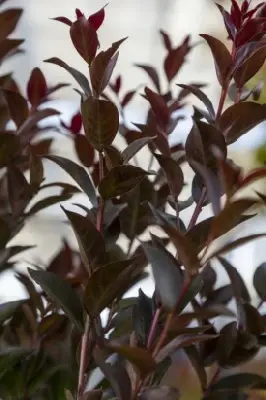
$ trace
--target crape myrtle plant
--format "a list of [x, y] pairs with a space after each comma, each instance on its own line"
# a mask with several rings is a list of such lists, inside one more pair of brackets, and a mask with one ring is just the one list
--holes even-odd
[[[64, 17], [54, 18], [68, 29], [70, 41], [88, 69], [86, 75], [56, 57], [44, 61], [66, 70], [77, 81], [80, 110], [74, 110], [70, 123], [61, 119], [58, 110], [47, 107], [52, 94], [67, 85], [62, 82], [51, 88], [40, 68], [31, 70], [25, 92], [20, 89], [11, 74], [1, 75], [0, 117], [0, 208], [0, 271], [13, 269], [28, 295], [26, 299], [0, 304], [0, 397], [5, 400], [47, 399], [82, 400], [177, 400], [182, 394], [177, 387], [169, 387], [164, 379], [172, 363], [172, 356], [179, 351], [185, 353], [200, 382], [202, 399], [249, 399], [258, 390], [266, 390], [266, 378], [252, 373], [230, 373], [230, 369], [252, 360], [266, 344], [265, 321], [262, 306], [266, 297], [266, 263], [259, 265], [254, 274], [253, 283], [260, 301], [253, 305], [249, 292], [236, 267], [227, 261], [226, 253], [266, 234], [255, 234], [231, 240], [224, 245], [217, 245], [217, 240], [244, 221], [251, 220], [266, 202], [265, 194], [256, 191], [248, 198], [241, 192], [258, 179], [266, 179], [266, 168], [255, 169], [246, 174], [227, 157], [227, 147], [266, 119], [266, 106], [259, 103], [261, 85], [248, 90], [246, 84], [262, 67], [266, 58], [266, 1], [254, 6], [252, 2], [231, 0], [230, 11], [217, 4], [228, 36], [226, 45], [216, 38], [206, 34], [201, 35], [212, 53], [220, 90], [220, 99], [217, 110], [204, 92], [202, 83], [179, 84], [178, 73], [194, 46], [189, 35], [177, 47], [165, 31], [160, 32], [165, 52], [162, 78], [155, 67], [137, 64], [150, 77], [151, 85], [140, 92], [149, 106], [144, 124], [133, 124], [126, 120], [125, 108], [137, 94], [135, 90], [124, 92], [122, 77], [113, 75], [120, 48], [127, 45], [123, 38], [104, 50], [100, 48], [98, 32], [105, 20], [105, 7], [88, 17], [77, 9], [74, 21]], [[9, 245], [11, 241], [33, 215], [51, 205], [64, 202], [80, 191], [90, 200], [91, 208], [77, 203], [75, 212], [62, 206], [62, 212], [75, 233], [79, 250], [75, 252], [65, 240], [60, 250], [46, 266], [30, 265], [27, 273], [17, 272], [16, 266], [22, 252], [32, 246]], [[21, 52], [22, 40], [10, 38], [23, 11], [19, 9], [8, 9], [0, 12], [0, 62]], [[169, 138], [180, 120], [179, 113], [187, 103], [190, 94], [202, 102], [202, 108], [194, 106], [193, 123], [185, 144], [170, 145]], [[79, 163], [50, 153], [52, 141], [44, 136], [46, 130], [68, 135], [73, 141]], [[147, 277], [147, 265], [151, 266], [156, 288], [151, 298], [140, 289], [137, 297], [125, 297], [129, 289]], [[73, 177], [73, 183], [45, 182], [44, 158]], [[212, 261], [217, 261], [226, 272], [230, 283], [216, 287], [217, 276]], [[143, 170], [138, 152], [146, 146], [150, 158], [149, 167]], [[51, 116], [58, 116], [60, 124], [43, 127], [40, 122]], [[34, 197], [54, 186], [58, 188], [59, 195]], [[202, 209], [207, 206], [212, 209], [211, 216], [198, 222]], [[184, 164], [193, 170], [193, 181], [188, 183], [184, 174]], [[192, 210], [188, 223], [182, 222], [182, 211], [190, 206]], [[191, 188], [189, 198], [180, 200], [185, 184]], [[216, 321], [225, 316], [230, 319], [218, 330]], [[224, 104], [229, 95], [232, 101], [227, 109]], [[127, 237], [128, 248], [121, 242], [121, 237]], [[122, 149], [116, 143], [118, 136], [124, 144]], [[232, 299], [236, 307], [232, 309], [227, 305]], [[107, 319], [102, 318], [102, 311], [107, 312]], [[175, 251], [169, 251], [169, 243]]]

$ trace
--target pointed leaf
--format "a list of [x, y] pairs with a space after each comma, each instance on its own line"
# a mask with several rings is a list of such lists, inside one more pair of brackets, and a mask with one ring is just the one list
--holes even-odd
[[83, 59], [90, 65], [94, 58], [97, 50], [98, 44], [98, 39], [97, 35], [96, 30], [93, 26], [85, 17], [81, 17], [76, 20], [71, 26], [70, 31], [70, 35], [74, 46]]
[[211, 390], [214, 391], [229, 389], [235, 389], [233, 390], [240, 389], [254, 389], [252, 390], [258, 389], [265, 390], [266, 388], [266, 378], [262, 376], [256, 374], [248, 373], [237, 373], [239, 374], [234, 374], [230, 376], [227, 376], [221, 379], [216, 383], [211, 386]]
[[157, 72], [155, 68], [149, 65], [135, 64], [135, 66], [142, 69], [147, 73], [154, 85], [158, 93], [160, 93], [161, 92], [160, 85], [159, 77]]
[[173, 80], [173, 79], [178, 73], [185, 61], [185, 59], [191, 48], [190, 43], [190, 36], [187, 36], [179, 47], [170, 50], [167, 55], [164, 62], [164, 70], [169, 83]]
[[90, 274], [91, 274], [95, 267], [103, 264], [105, 260], [106, 255], [105, 250], [105, 245], [104, 240], [101, 234], [97, 229], [90, 219], [74, 212], [66, 210], [62, 207], [66, 215], [70, 222], [73, 229], [79, 246], [81, 257], [83, 262]]
[[75, 291], [74, 291], [69, 283], [63, 280], [58, 276], [51, 272], [29, 269], [28, 268], [31, 278], [38, 284], [39, 284], [49, 297], [50, 297], [60, 305], [66, 314], [76, 325], [79, 330], [83, 330], [84, 326], [83, 315], [83, 311], [81, 302]]
[[13, 9], [8, 9], [1, 12], [0, 15], [0, 41], [1, 41], [7, 38], [14, 30], [22, 14], [23, 10], [18, 8], [11, 8]]
[[10, 114], [11, 119], [13, 120], [18, 128], [23, 124], [28, 117], [29, 113], [28, 105], [26, 100], [25, 99], [20, 93], [9, 90], [4, 90], [4, 95], [7, 102]]
[[82, 189], [88, 197], [93, 206], [96, 207], [98, 204], [97, 198], [93, 184], [89, 175], [84, 168], [78, 165], [72, 161], [68, 159], [58, 156], [53, 155], [44, 157], [52, 161], [58, 165], [68, 173]]
[[208, 97], [201, 89], [194, 85], [190, 85], [178, 84], [178, 86], [182, 88], [187, 90], [196, 96], [206, 107], [208, 111], [210, 117], [212, 121], [215, 121], [215, 111], [212, 103]]
[[253, 278], [253, 284], [260, 298], [263, 300], [266, 298], [266, 263], [263, 263], [259, 265], [255, 271]]
[[164, 306], [169, 309], [174, 309], [178, 300], [181, 290], [183, 286], [183, 276], [181, 271], [180, 266], [176, 260], [171, 253], [166, 250], [158, 241], [154, 241], [153, 245], [143, 244], [143, 247], [149, 262], [151, 265], [155, 282], [156, 288], [160, 296], [160, 300]]
[[0, 324], [1, 324], [11, 317], [15, 312], [25, 301], [23, 300], [19, 300], [17, 301], [12, 301], [0, 304]]
[[169, 187], [172, 196], [177, 198], [181, 192], [183, 188], [184, 182], [184, 176], [181, 168], [179, 164], [173, 159], [169, 157], [165, 157], [161, 155], [155, 155], [156, 158], [159, 164], [163, 170], [167, 180]]
[[47, 59], [43, 61], [45, 62], [57, 65], [63, 68], [71, 74], [72, 76], [77, 82], [83, 90], [85, 94], [89, 97], [92, 95], [89, 82], [85, 75], [84, 75], [79, 71], [68, 65], [57, 57], [52, 57], [54, 58]]
[[107, 175], [103, 179], [100, 183], [98, 188], [99, 192], [103, 199], [108, 199], [116, 197], [126, 193], [132, 189], [140, 183], [145, 177], [148, 173], [141, 168], [129, 165], [125, 166], [118, 166], [111, 169]]
[[31, 187], [26, 179], [24, 175], [19, 168], [14, 165], [8, 165], [7, 175], [8, 197], [10, 204], [13, 216], [18, 217], [24, 210], [29, 203], [32, 197], [32, 192]]
[[133, 263], [133, 260], [123, 260], [101, 266], [95, 270], [89, 279], [86, 288], [84, 296], [84, 305], [89, 315], [93, 318], [97, 316], [102, 311], [111, 304], [112, 301], [119, 295], [120, 295], [124, 288], [121, 284], [123, 284], [123, 280], [124, 276], [128, 273], [130, 265]]
[[38, 123], [39, 122], [46, 118], [53, 116], [59, 115], [61, 113], [60, 112], [54, 109], [50, 108], [46, 108], [37, 111], [31, 115], [26, 119], [22, 125], [20, 125], [17, 133], [21, 136], [31, 131], [31, 129], [35, 128]]
[[155, 369], [156, 365], [155, 361], [152, 357], [151, 353], [146, 350], [139, 347], [133, 347], [125, 345], [118, 345], [111, 343], [107, 345], [109, 347], [120, 355], [127, 359], [129, 361], [134, 365], [136, 366], [142, 377], [143, 376], [144, 377]]
[[145, 137], [138, 139], [135, 140], [128, 145], [122, 153], [123, 160], [123, 164], [127, 164], [141, 149], [153, 139], [155, 138], [155, 136], [153, 137]]
[[266, 105], [262, 105], [254, 102], [247, 101], [235, 104], [227, 108], [219, 119], [217, 125], [218, 127], [225, 137], [227, 144], [230, 144], [234, 142], [243, 135], [249, 132], [253, 128], [262, 122], [266, 120]]
[[227, 81], [230, 76], [230, 71], [232, 62], [232, 58], [229, 52], [226, 47], [221, 41], [214, 37], [210, 35], [205, 34], [199, 35], [204, 38], [207, 42], [211, 50], [213, 56], [218, 80], [221, 86], [222, 86], [223, 88]]
[[93, 98], [90, 98], [83, 102], [81, 108], [84, 127], [85, 133], [88, 139], [91, 143], [97, 150], [102, 151], [104, 147], [109, 146], [113, 141], [118, 131], [119, 125], [119, 115], [117, 107], [113, 103], [109, 101], [101, 100]]
[[87, 139], [85, 135], [84, 135], [79, 134], [74, 137], [74, 145], [79, 161], [86, 167], [90, 167], [93, 165], [95, 153], [93, 148]]
[[6, 133], [4, 132], [0, 134], [0, 168], [4, 167], [11, 162], [12, 162], [13, 157], [20, 151], [20, 141], [18, 136], [14, 134], [10, 133]]
[[90, 67], [90, 74], [92, 86], [97, 96], [101, 94], [108, 84], [110, 80], [115, 66], [117, 62], [118, 56], [118, 49], [125, 39], [121, 39], [121, 40], [114, 43], [112, 45], [108, 50], [100, 52], [95, 58], [92, 63]]

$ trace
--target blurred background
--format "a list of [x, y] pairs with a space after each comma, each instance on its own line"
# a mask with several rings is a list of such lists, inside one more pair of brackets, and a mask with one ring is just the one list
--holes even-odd
[[[149, 83], [144, 73], [133, 64], [151, 64], [157, 67], [161, 67], [164, 52], [159, 31], [161, 28], [171, 35], [174, 44], [178, 45], [185, 36], [190, 33], [196, 46], [192, 51], [185, 68], [181, 70], [176, 83], [209, 83], [205, 90], [216, 106], [220, 93], [216, 81], [214, 66], [209, 50], [199, 37], [199, 33], [208, 33], [225, 41], [225, 34], [220, 14], [213, 0], [111, 0], [106, 10], [106, 19], [100, 34], [101, 48], [107, 48], [113, 42], [127, 36], [127, 40], [121, 47], [119, 58], [114, 77], [121, 73], [123, 77], [124, 92]], [[43, 63], [43, 60], [55, 56], [87, 74], [85, 63], [71, 45], [67, 26], [50, 19], [54, 17], [65, 16], [74, 20], [75, 8], [80, 8], [86, 15], [90, 15], [105, 5], [105, 0], [9, 0], [7, 7], [24, 7], [24, 14], [15, 36], [27, 39], [24, 46], [26, 53], [5, 64], [6, 73], [11, 69], [16, 71], [15, 77], [24, 91], [32, 67], [40, 67], [51, 85], [60, 82], [68, 82], [73, 85], [59, 92], [59, 98], [53, 103], [62, 113], [62, 119], [68, 121], [79, 108], [79, 95], [72, 89], [78, 87], [63, 69], [53, 65]], [[25, 261], [38, 262], [45, 266], [61, 245], [64, 236], [76, 247], [74, 236], [63, 221], [59, 206], [49, 208], [35, 216], [16, 239], [16, 243], [36, 244], [37, 248], [23, 254]], [[266, 134], [265, 123], [261, 125], [234, 144], [230, 150], [232, 159], [247, 170], [266, 162]], [[252, 287], [252, 273], [255, 267], [265, 259], [266, 240], [261, 240], [244, 246], [228, 255], [231, 261], [239, 270], [250, 288]], [[0, 276], [0, 300], [12, 300], [22, 297], [24, 293], [16, 280], [7, 272]], [[224, 239], [229, 240], [232, 236], [265, 231], [266, 225], [266, 212], [262, 209], [256, 218], [244, 224]], [[146, 102], [138, 93], [126, 111], [126, 119], [133, 122], [142, 121], [145, 116]], [[52, 150], [57, 154], [74, 158], [71, 140], [63, 135], [50, 133], [57, 136]], [[175, 142], [184, 142], [191, 125], [189, 106], [187, 112], [188, 117], [179, 124], [171, 140]], [[46, 180], [69, 180], [60, 168], [49, 162], [45, 162]], [[154, 288], [151, 279], [141, 285], [146, 294], [150, 294]], [[261, 181], [255, 185], [260, 191], [266, 193], [265, 181]], [[183, 216], [185, 223], [192, 211], [191, 207]], [[200, 218], [205, 218], [209, 211], [206, 207]], [[264, 69], [257, 79], [265, 78]], [[84, 198], [80, 196], [74, 202], [83, 202]], [[219, 1], [225, 6], [229, 1]], [[21, 268], [25, 268], [26, 263], [22, 263]], [[262, 98], [266, 99], [265, 89]], [[190, 98], [194, 103], [196, 98]]]

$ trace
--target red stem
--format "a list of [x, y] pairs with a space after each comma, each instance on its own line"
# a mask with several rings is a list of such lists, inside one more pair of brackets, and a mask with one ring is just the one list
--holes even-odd
[[154, 339], [158, 322], [160, 316], [161, 310], [161, 308], [157, 308], [155, 313], [154, 316], [150, 330], [148, 337], [147, 345], [147, 349], [151, 349], [152, 343]]
[[[81, 399], [83, 396], [85, 387], [86, 379], [86, 371], [88, 356], [88, 352], [90, 351], [89, 347], [90, 332], [91, 328], [89, 318], [88, 316], [86, 322], [85, 330], [82, 337], [81, 346], [80, 359], [79, 374], [78, 383], [77, 400]], [[97, 218], [96, 225], [98, 232], [102, 232], [104, 212], [104, 202], [102, 198], [100, 198], [99, 201], [97, 213]], [[101, 152], [99, 152], [99, 176], [101, 182], [104, 176], [103, 156]], [[100, 322], [100, 318], [97, 318], [98, 322]]]
[[204, 202], [205, 201], [207, 192], [206, 187], [204, 187], [202, 191], [201, 196], [194, 210], [193, 214], [189, 223], [187, 231], [194, 227], [200, 214], [201, 213]]

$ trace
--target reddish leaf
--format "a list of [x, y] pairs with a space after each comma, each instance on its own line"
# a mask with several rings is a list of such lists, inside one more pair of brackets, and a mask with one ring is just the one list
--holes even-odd
[[19, 135], [24, 136], [22, 135], [28, 132], [36, 126], [36, 124], [42, 120], [51, 116], [55, 116], [61, 114], [57, 110], [50, 108], [45, 108], [47, 109], [42, 109], [37, 111], [33, 114], [28, 117], [22, 125], [20, 125], [18, 132]]
[[79, 133], [80, 133], [82, 126], [82, 118], [80, 112], [78, 112], [72, 117], [71, 122], [70, 129], [73, 134], [76, 135]]
[[170, 36], [165, 32], [162, 30], [160, 30], [160, 34], [161, 34], [163, 40], [164, 46], [168, 52], [171, 52], [172, 48], [172, 44]]
[[236, 0], [230, 0], [232, 1], [231, 10], [231, 15], [233, 22], [235, 25], [237, 29], [239, 29], [241, 25], [242, 19], [241, 11], [238, 5]]
[[122, 153], [123, 163], [123, 164], [127, 164], [141, 149], [153, 139], [156, 137], [144, 137], [135, 140], [128, 145]]
[[20, 18], [22, 13], [22, 9], [17, 9], [13, 8], [15, 9], [8, 9], [0, 13], [0, 41], [4, 40], [9, 35], [13, 32]]
[[13, 120], [18, 128], [24, 123], [27, 118], [29, 114], [29, 111], [27, 102], [23, 96], [18, 92], [8, 91], [10, 90], [4, 90], [4, 95], [7, 102], [10, 114], [11, 119]]
[[12, 163], [12, 160], [20, 150], [20, 142], [19, 137], [15, 134], [4, 132], [3, 131], [0, 135], [0, 167], [2, 168], [6, 166], [8, 165], [6, 164]]
[[109, 85], [112, 90], [113, 90], [116, 95], [118, 95], [120, 91], [121, 87], [122, 79], [120, 75], [116, 78], [116, 79], [114, 83], [112, 84], [111, 82]]
[[112, 102], [103, 100], [99, 100], [94, 98], [90, 98], [82, 103], [81, 110], [85, 133], [87, 137], [90, 142], [97, 150], [102, 151], [102, 149], [110, 145], [113, 141], [118, 131], [119, 125], [119, 115], [118, 111], [116, 107]]
[[225, 26], [230, 39], [233, 40], [234, 40], [236, 33], [236, 28], [232, 20], [231, 16], [229, 12], [225, 10], [223, 6], [219, 4], [216, 4], [223, 17]]
[[118, 51], [119, 47], [125, 39], [121, 39], [120, 41], [113, 43], [111, 47], [108, 50], [100, 52], [95, 58], [92, 63], [90, 67], [90, 74], [92, 86], [97, 96], [101, 94], [108, 84], [109, 82], [118, 58]]
[[230, 144], [236, 141], [241, 136], [249, 131], [260, 123], [266, 120], [266, 106], [253, 102], [241, 102], [231, 106], [227, 108], [219, 119], [217, 125], [218, 127], [225, 137], [227, 143]]
[[155, 68], [151, 66], [147, 65], [137, 64], [135, 66], [144, 70], [148, 75], [152, 81], [158, 93], [160, 93], [161, 92], [160, 85], [159, 77], [157, 72]]
[[177, 198], [181, 192], [183, 188], [184, 182], [184, 176], [181, 168], [179, 164], [174, 159], [166, 157], [159, 155], [155, 155], [156, 158], [159, 164], [163, 170], [165, 174], [169, 187], [171, 193], [173, 197]]
[[263, 36], [265, 29], [265, 22], [264, 18], [256, 18], [252, 19], [249, 19], [242, 27], [237, 33], [235, 43], [236, 47], [240, 47], [241, 46], [249, 41], [261, 38]]
[[226, 47], [221, 41], [214, 37], [210, 35], [205, 34], [203, 35], [199, 35], [202, 37], [206, 40], [211, 50], [214, 60], [216, 71], [217, 77], [219, 82], [222, 87], [226, 84], [230, 76], [230, 71], [232, 64], [232, 58], [229, 52]]
[[146, 95], [156, 119], [158, 123], [162, 128], [164, 131], [169, 121], [170, 115], [169, 110], [163, 96], [160, 95], [154, 92], [147, 87], [146, 86], [145, 91]]
[[177, 85], [183, 89], [185, 89], [193, 94], [202, 102], [203, 102], [207, 109], [211, 120], [214, 121], [215, 121], [215, 111], [212, 103], [205, 93], [198, 87], [194, 85], [189, 85], [179, 84]]
[[65, 24], [71, 27], [72, 23], [73, 22], [69, 19], [65, 17], [62, 16], [60, 17], [51, 18], [54, 20]]
[[83, 59], [90, 65], [94, 58], [97, 50], [98, 44], [98, 39], [96, 31], [92, 24], [83, 16], [73, 23], [70, 29], [70, 35], [74, 46]]
[[31, 199], [32, 195], [32, 191], [30, 186], [24, 175], [18, 168], [13, 165], [9, 165], [8, 168], [7, 173], [8, 195], [9, 201], [11, 208], [13, 217], [18, 217], [24, 210], [29, 203]]
[[9, 38], [5, 39], [1, 42], [0, 53], [0, 57], [1, 63], [5, 57], [6, 58], [11, 54], [13, 54], [18, 47], [24, 42], [24, 40], [14, 39], [7, 39]]
[[95, 30], [96, 32], [99, 29], [103, 22], [105, 17], [105, 7], [103, 7], [97, 12], [91, 15], [88, 19], [89, 22], [91, 23]]
[[121, 165], [123, 162], [122, 156], [119, 150], [116, 148], [112, 146], [109, 146], [104, 149], [106, 165], [108, 169], [109, 170], [110, 170], [115, 167]]
[[155, 360], [152, 357], [151, 353], [146, 350], [139, 347], [136, 347], [124, 345], [119, 345], [112, 343], [108, 343], [108, 347], [122, 356], [132, 363], [134, 365], [135, 365], [142, 376], [145, 376], [154, 370], [156, 366]]
[[129, 165], [125, 166], [119, 166], [112, 169], [102, 180], [99, 185], [98, 189], [100, 194], [104, 199], [108, 199], [116, 197], [126, 193], [132, 189], [144, 179], [147, 174], [148, 173], [141, 168]]
[[37, 107], [40, 103], [42, 99], [46, 97], [47, 91], [47, 87], [46, 80], [42, 72], [39, 68], [34, 68], [31, 73], [30, 78], [28, 82], [27, 88], [27, 92], [28, 98], [30, 102], [33, 107]]
[[133, 91], [128, 91], [124, 96], [121, 102], [121, 107], [124, 108], [132, 99], [136, 93], [136, 90], [131, 90]]
[[93, 148], [85, 136], [80, 134], [81, 135], [76, 135], [74, 138], [74, 144], [76, 152], [77, 155], [79, 160], [84, 166], [89, 167], [93, 164], [94, 160], [94, 150]]
[[171, 82], [172, 80], [177, 74], [184, 63], [185, 62], [185, 58], [189, 52], [191, 48], [189, 43], [190, 39], [190, 36], [187, 36], [181, 45], [175, 49], [171, 49], [166, 57], [165, 61], [164, 62], [164, 68], [168, 81]]
[[45, 60], [45, 62], [54, 64], [59, 66], [63, 68], [69, 72], [72, 76], [79, 84], [83, 90], [85, 94], [89, 97], [92, 95], [89, 82], [85, 75], [84, 75], [79, 71], [69, 66], [64, 62], [58, 58], [54, 57], [49, 59]]

